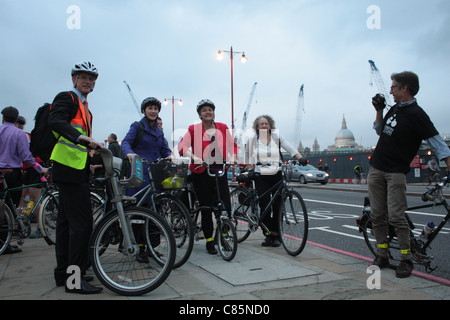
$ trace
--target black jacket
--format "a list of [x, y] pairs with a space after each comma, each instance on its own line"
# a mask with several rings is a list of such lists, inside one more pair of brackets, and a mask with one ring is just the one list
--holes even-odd
[[111, 151], [114, 157], [123, 158], [122, 150], [121, 147], [117, 141], [112, 141], [114, 142], [109, 143], [108, 149]]
[[[55, 98], [52, 104], [52, 109], [49, 116], [49, 124], [52, 130], [56, 132], [72, 142], [77, 144], [77, 140], [81, 133], [70, 125], [70, 121], [74, 118], [79, 108], [78, 97], [75, 93], [71, 92], [75, 98], [75, 101], [72, 100], [72, 96], [67, 92], [60, 92]], [[80, 183], [88, 179], [90, 171], [89, 162], [89, 156], [85, 168], [81, 170], [78, 170], [67, 166], [54, 161], [53, 164], [52, 177], [55, 182], [76, 183]]]

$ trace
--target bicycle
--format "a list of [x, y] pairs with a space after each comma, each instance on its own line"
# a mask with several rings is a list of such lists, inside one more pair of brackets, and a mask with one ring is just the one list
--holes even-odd
[[[4, 252], [13, 239], [17, 236], [17, 243], [20, 247], [24, 244], [24, 240], [30, 236], [31, 232], [31, 227], [30, 223], [37, 210], [39, 210], [39, 228], [42, 234], [46, 232], [43, 221], [45, 212], [49, 214], [58, 210], [58, 201], [53, 201], [52, 206], [48, 205], [44, 199], [54, 199], [52, 193], [54, 189], [53, 185], [43, 176], [41, 178], [41, 182], [28, 185], [24, 185], [19, 187], [9, 188], [5, 179], [4, 175], [12, 171], [11, 169], [0, 169], [0, 181], [3, 185], [3, 190], [1, 190], [2, 198], [4, 202], [4, 208], [3, 212], [0, 212], [0, 222], [2, 223], [0, 227], [0, 255]], [[18, 191], [32, 187], [42, 188], [42, 191], [34, 206], [28, 215], [23, 213], [18, 213], [16, 206], [13, 202], [11, 195], [11, 192]], [[53, 244], [45, 240], [49, 245]]]
[[[110, 183], [112, 196], [110, 200], [113, 205], [114, 209], [106, 214], [95, 226], [91, 238], [89, 248], [89, 257], [94, 273], [103, 285], [115, 293], [133, 296], [145, 294], [157, 288], [167, 279], [173, 268], [176, 252], [175, 239], [170, 226], [161, 215], [148, 208], [126, 205], [122, 202], [129, 199], [123, 195], [123, 186], [134, 187], [139, 187], [143, 181], [142, 163], [137, 155], [132, 156], [132, 175], [127, 179], [120, 179], [122, 159], [113, 157], [111, 151], [105, 148], [98, 149], [102, 157], [105, 170], [105, 177]], [[137, 255], [142, 252], [146, 252], [150, 259], [146, 262], [137, 261]]]
[[[422, 232], [421, 236], [415, 236], [412, 231], [416, 227], [406, 211], [405, 215], [410, 227], [410, 247], [413, 257], [413, 261], [425, 267], [426, 272], [430, 273], [437, 268], [430, 267], [434, 256], [427, 254], [427, 250], [430, 249], [430, 245], [450, 218], [450, 207], [445, 198], [443, 193], [443, 189], [446, 185], [448, 188], [450, 181], [450, 176], [445, 176], [442, 183], [437, 183], [434, 187], [423, 194], [421, 199], [425, 202], [430, 200], [433, 203], [408, 208], [407, 211], [432, 207], [437, 206], [444, 206], [447, 212], [447, 214], [438, 226], [429, 234]], [[361, 218], [356, 219], [356, 223], [359, 228], [359, 232], [363, 233], [365, 242], [372, 253], [377, 257], [377, 245], [372, 233], [372, 226], [370, 202], [366, 196]], [[400, 261], [400, 247], [393, 227], [389, 224], [388, 231], [388, 237], [389, 257], [391, 260]], [[395, 264], [390, 266], [395, 269]]]
[[142, 162], [149, 164], [149, 171], [150, 183], [145, 187], [130, 197], [126, 203], [136, 202], [136, 198], [140, 198], [136, 206], [141, 207], [141, 206], [150, 208], [154, 211], [162, 215], [171, 227], [176, 241], [176, 256], [174, 268], [180, 267], [187, 261], [191, 254], [194, 243], [194, 230], [192, 220], [190, 216], [189, 211], [180, 199], [169, 192], [183, 188], [187, 174], [187, 164], [182, 163], [178, 164], [169, 159], [158, 159], [150, 162], [145, 159], [141, 158]]
[[[439, 172], [430, 172], [430, 174], [425, 176], [424, 180], [422, 181], [423, 185], [428, 186], [432, 184], [433, 183], [437, 183], [442, 182], [442, 180]], [[430, 176], [431, 174], [431, 178]]]
[[354, 176], [352, 180], [353, 184], [367, 184], [367, 178], [366, 173], [363, 172], [358, 175], [360, 176], [356, 175]]
[[219, 188], [219, 178], [226, 174], [226, 168], [227, 164], [224, 162], [222, 169], [215, 172], [211, 172], [210, 164], [204, 162], [199, 166], [204, 166], [208, 175], [215, 178], [216, 194], [213, 202], [214, 204], [210, 206], [200, 206], [191, 182], [189, 181], [184, 189], [176, 193], [176, 195], [181, 198], [184, 191], [185, 200], [188, 204], [187, 206], [192, 218], [194, 237], [196, 241], [203, 239], [200, 235], [202, 231], [201, 218], [202, 211], [214, 214], [215, 220], [215, 236], [214, 238], [220, 254], [223, 260], [228, 261], [233, 260], [237, 252], [237, 235], [235, 226], [231, 220], [220, 195]]
[[[244, 241], [250, 234], [256, 232], [260, 227], [266, 235], [272, 232], [262, 222], [265, 216], [271, 212], [271, 208], [277, 197], [281, 197], [281, 201], [279, 219], [279, 233], [284, 248], [289, 255], [296, 256], [302, 252], [307, 242], [308, 232], [308, 218], [306, 206], [301, 196], [297, 191], [288, 188], [289, 173], [291, 164], [282, 163], [282, 179], [261, 195], [258, 195], [255, 185], [255, 181], [260, 175], [252, 169], [246, 174], [242, 174], [237, 177], [238, 182], [245, 185], [236, 187], [230, 194], [232, 205], [232, 211], [233, 217], [236, 223], [236, 228], [238, 235], [238, 242]], [[259, 200], [274, 191], [275, 193], [266, 207], [260, 214]], [[250, 188], [247, 185], [252, 184]]]

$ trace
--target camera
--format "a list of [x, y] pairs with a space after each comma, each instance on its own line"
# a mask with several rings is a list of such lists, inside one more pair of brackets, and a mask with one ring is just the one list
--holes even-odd
[[376, 110], [379, 111], [385, 108], [386, 106], [386, 102], [385, 98], [383, 94], [377, 93], [372, 99], [372, 103]]

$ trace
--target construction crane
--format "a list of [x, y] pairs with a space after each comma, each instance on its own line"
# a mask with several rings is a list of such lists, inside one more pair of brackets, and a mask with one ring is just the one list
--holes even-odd
[[376, 66], [374, 61], [372, 60], [368, 60], [371, 70], [371, 80], [369, 84], [373, 86], [372, 78], [373, 80], [374, 78], [379, 93], [383, 94], [386, 100], [388, 107], [392, 106], [391, 98], [390, 97], [389, 93], [386, 89], [386, 87], [382, 78], [379, 70]]
[[296, 115], [296, 119], [294, 124], [293, 141], [292, 140], [293, 145], [297, 146], [299, 144], [301, 136], [301, 128], [302, 116], [304, 112], [304, 84], [302, 84], [299, 92], [297, 106]]
[[239, 145], [241, 144], [243, 135], [245, 134], [245, 132], [247, 124], [247, 120], [249, 112], [252, 102], [254, 94], [256, 88], [257, 82], [255, 82], [253, 86], [250, 94], [248, 100], [246, 110], [244, 113], [241, 128], [241, 132], [237, 133], [239, 134], [238, 141]]
[[128, 91], [135, 106], [137, 110], [139, 115], [142, 117], [143, 115], [141, 112], [139, 105], [130, 87], [126, 81], [124, 81], [124, 83], [126, 86]]

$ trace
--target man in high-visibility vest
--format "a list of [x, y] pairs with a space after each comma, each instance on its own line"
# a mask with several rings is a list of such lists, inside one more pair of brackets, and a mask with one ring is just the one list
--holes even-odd
[[[60, 136], [50, 157], [53, 162], [53, 179], [59, 188], [59, 207], [56, 231], [56, 255], [57, 265], [54, 271], [57, 286], [65, 286], [66, 292], [86, 294], [101, 292], [102, 288], [96, 287], [88, 283], [93, 278], [85, 275], [88, 264], [88, 248], [90, 236], [92, 232], [93, 220], [90, 202], [89, 175], [89, 149], [103, 146], [91, 137], [92, 115], [89, 110], [87, 99], [88, 94], [93, 91], [98, 74], [97, 68], [89, 62], [82, 62], [75, 65], [72, 71], [73, 92], [61, 92], [55, 98], [52, 104], [52, 110], [49, 117], [50, 128]], [[66, 279], [71, 275], [66, 273], [69, 266], [78, 266], [81, 274], [80, 287], [67, 286]]]

